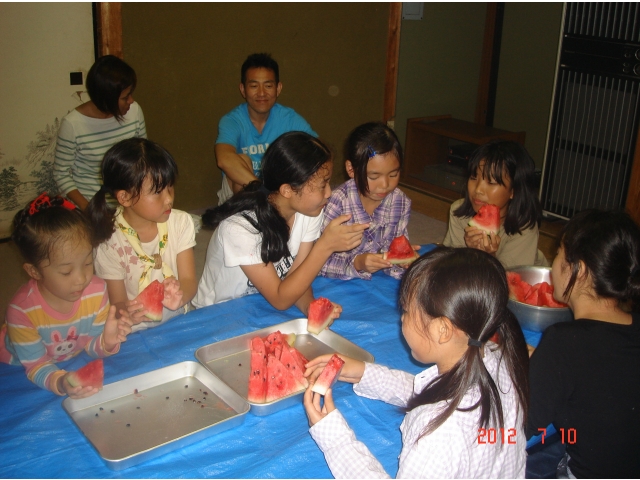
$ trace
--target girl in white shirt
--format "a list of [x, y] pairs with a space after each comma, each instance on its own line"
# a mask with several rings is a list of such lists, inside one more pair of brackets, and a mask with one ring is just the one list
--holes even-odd
[[[321, 141], [306, 133], [294, 131], [281, 135], [268, 148], [263, 158], [262, 180], [249, 183], [244, 189], [216, 208], [208, 210], [203, 216], [203, 225], [216, 229], [209, 243], [204, 271], [198, 286], [198, 291], [192, 303], [198, 308], [259, 292], [275, 309], [284, 310], [294, 305], [306, 316], [310, 302], [314, 299], [311, 284], [330, 255], [335, 252], [350, 250], [358, 245], [368, 224], [343, 225], [352, 215], [342, 215], [333, 220], [320, 236], [321, 214], [331, 192], [330, 184], [333, 165], [331, 152]], [[341, 307], [335, 304], [334, 319], [340, 315]]]
[[[93, 226], [96, 248], [95, 264], [96, 274], [106, 281], [111, 304], [127, 309], [134, 324], [134, 331], [159, 325], [160, 321], [150, 321], [146, 316], [147, 310], [135, 299], [151, 282], [158, 280], [164, 287], [162, 322], [184, 312], [195, 294], [197, 285], [193, 248], [195, 244], [195, 228], [191, 216], [187, 213], [173, 208], [174, 198], [174, 186], [178, 173], [178, 168], [172, 156], [161, 146], [147, 139], [131, 138], [117, 143], [106, 152], [102, 165], [103, 186], [90, 201], [86, 212]], [[107, 194], [115, 199], [119, 206], [115, 209], [111, 208], [107, 200]]]
[[[528, 354], [523, 334], [513, 314], [507, 309], [508, 291], [505, 272], [499, 261], [478, 249], [439, 247], [416, 261], [404, 275], [400, 289], [400, 303], [402, 307], [402, 331], [414, 359], [425, 364], [436, 364], [417, 375], [340, 356], [346, 362], [338, 379], [355, 384], [354, 390], [358, 395], [380, 400], [405, 408], [407, 413], [401, 426], [403, 446], [399, 459], [398, 478], [524, 478], [526, 460], [524, 423], [528, 404]], [[321, 404], [321, 396], [309, 388], [304, 395], [304, 404], [311, 427], [310, 432], [324, 454], [335, 478], [389, 478], [388, 474], [364, 444], [359, 442], [334, 404], [330, 389]], [[308, 362], [306, 374], [313, 383], [330, 357], [325, 355]], [[488, 340], [497, 332], [501, 339], [498, 345]]]

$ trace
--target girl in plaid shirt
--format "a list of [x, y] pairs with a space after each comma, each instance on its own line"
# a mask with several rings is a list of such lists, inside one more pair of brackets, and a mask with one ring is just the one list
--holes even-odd
[[[434, 365], [415, 376], [406, 372], [342, 357], [345, 362], [339, 380], [356, 384], [353, 389], [358, 395], [387, 402], [405, 408], [407, 413], [401, 427], [403, 446], [399, 458], [398, 478], [524, 478], [526, 460], [524, 423], [528, 405], [528, 354], [523, 334], [513, 314], [507, 309], [508, 289], [504, 269], [494, 257], [476, 249], [439, 247], [417, 260], [404, 275], [400, 288], [400, 303], [402, 307], [402, 331], [414, 359], [421, 363]], [[305, 393], [304, 404], [311, 426], [310, 433], [324, 454], [335, 478], [389, 478], [388, 474], [364, 444], [358, 441], [333, 401], [331, 390], [327, 392], [322, 406], [320, 396], [309, 387]], [[330, 357], [325, 355], [308, 362], [306, 374], [313, 383]], [[497, 331], [501, 339], [498, 345], [489, 340]]]
[[402, 148], [395, 132], [381, 122], [371, 122], [356, 127], [350, 134], [346, 142], [345, 167], [350, 179], [333, 191], [324, 211], [323, 230], [339, 215], [349, 214], [353, 217], [346, 224], [368, 223], [369, 227], [364, 233], [363, 241], [356, 247], [348, 251], [333, 253], [320, 271], [320, 275], [347, 280], [354, 278], [371, 279], [371, 275], [380, 270], [399, 280], [407, 267], [395, 266], [383, 258], [383, 252], [387, 251], [392, 240], [402, 234], [408, 237], [407, 226], [410, 216], [411, 200], [397, 187], [403, 158]]

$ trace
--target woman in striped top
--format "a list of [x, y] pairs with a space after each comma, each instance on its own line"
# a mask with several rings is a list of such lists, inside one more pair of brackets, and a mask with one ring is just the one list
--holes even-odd
[[108, 149], [120, 140], [135, 137], [147, 137], [144, 118], [142, 110], [132, 97], [137, 81], [135, 71], [122, 60], [112, 55], [106, 55], [97, 60], [88, 72], [86, 86], [90, 99], [66, 115], [62, 120], [58, 133], [54, 166], [54, 177], [61, 192], [83, 210], [102, 184], [100, 166], [104, 155]]

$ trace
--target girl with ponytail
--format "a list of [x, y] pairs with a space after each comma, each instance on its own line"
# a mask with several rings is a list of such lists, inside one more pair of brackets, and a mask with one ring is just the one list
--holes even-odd
[[[258, 292], [276, 309], [285, 310], [294, 305], [306, 316], [310, 302], [314, 299], [311, 284], [331, 254], [337, 251], [347, 251], [359, 245], [368, 224], [344, 224], [352, 218], [350, 214], [336, 217], [320, 232], [323, 209], [331, 193], [330, 182], [333, 165], [331, 152], [323, 142], [304, 132], [292, 131], [279, 136], [268, 148], [263, 158], [262, 183], [254, 181], [224, 203], [202, 215], [203, 225], [215, 229], [208, 247], [204, 270], [193, 305], [199, 308]], [[337, 319], [342, 309], [335, 303], [332, 318]]]
[[[106, 281], [111, 303], [120, 309], [126, 309], [134, 323], [133, 331], [154, 327], [188, 310], [189, 303], [195, 294], [197, 285], [193, 248], [195, 244], [195, 227], [191, 216], [186, 212], [173, 208], [174, 198], [174, 187], [178, 174], [178, 168], [174, 159], [168, 151], [158, 144], [143, 138], [130, 138], [117, 143], [106, 152], [101, 167], [103, 185], [89, 202], [86, 213], [92, 225], [96, 251], [95, 266], [97, 275]], [[135, 298], [149, 285], [156, 280], [164, 285], [164, 295], [162, 317], [151, 320], [147, 315], [148, 310]], [[117, 208], [111, 206], [110, 199], [115, 199]]]
[[625, 212], [589, 210], [573, 216], [561, 234], [560, 246], [552, 267], [554, 298], [568, 304], [576, 320], [552, 325], [545, 332], [531, 359], [530, 369], [531, 391], [531, 407], [527, 429], [527, 436], [540, 435], [551, 422], [560, 434], [566, 451], [558, 454], [558, 472], [566, 478], [637, 478], [640, 472], [640, 436], [640, 298], [640, 229]]
[[[504, 269], [495, 257], [476, 249], [439, 247], [418, 259], [403, 276], [400, 288], [400, 304], [402, 308], [402, 332], [414, 359], [423, 364], [436, 364], [417, 375], [340, 356], [346, 362], [338, 379], [355, 384], [354, 391], [359, 395], [393, 404], [406, 409], [407, 414], [401, 426], [403, 446], [399, 459], [398, 478], [524, 478], [526, 460], [524, 426], [528, 404], [528, 354], [523, 334], [514, 316], [507, 308], [508, 288]], [[324, 453], [335, 478], [389, 478], [381, 465], [355, 436], [334, 404], [331, 390], [327, 391], [322, 407], [320, 396], [309, 388], [305, 394], [304, 403], [311, 427], [310, 432]], [[325, 355], [308, 362], [306, 374], [313, 383], [330, 357]], [[498, 331], [501, 340], [499, 346], [489, 340]]]

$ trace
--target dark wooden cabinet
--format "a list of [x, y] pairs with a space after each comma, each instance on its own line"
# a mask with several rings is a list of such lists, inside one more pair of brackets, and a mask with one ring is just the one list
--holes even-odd
[[454, 200], [460, 198], [463, 190], [466, 164], [465, 156], [478, 146], [496, 139], [511, 140], [524, 144], [525, 132], [514, 132], [488, 127], [471, 122], [455, 119], [448, 115], [441, 116], [414, 118], [408, 119], [404, 155], [404, 164], [400, 180], [401, 184], [446, 200]]

